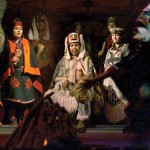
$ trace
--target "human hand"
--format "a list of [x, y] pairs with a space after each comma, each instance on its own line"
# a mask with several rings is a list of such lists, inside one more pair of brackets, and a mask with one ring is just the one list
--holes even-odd
[[3, 104], [0, 100], [0, 106], [3, 107]]
[[99, 51], [98, 56], [99, 57], [101, 57], [103, 55], [104, 51], [100, 50], [102, 51]]
[[44, 98], [45, 98], [52, 95], [54, 92], [52, 89], [47, 90], [44, 94]]
[[15, 56], [12, 58], [13, 63], [16, 65], [19, 61], [19, 57]]
[[20, 49], [16, 48], [15, 52], [15, 56], [19, 58], [21, 56], [22, 52]]
[[64, 89], [65, 88], [69, 87], [69, 81], [68, 80], [64, 80], [63, 85]]

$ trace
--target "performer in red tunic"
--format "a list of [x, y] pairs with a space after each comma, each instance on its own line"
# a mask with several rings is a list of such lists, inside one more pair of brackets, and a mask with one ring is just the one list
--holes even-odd
[[23, 38], [23, 27], [22, 22], [20, 19], [16, 18], [17, 19], [14, 19], [10, 31], [9, 39], [5, 41], [4, 48], [1, 54], [0, 55], [0, 81], [2, 97], [1, 99], [5, 110], [5, 115], [2, 123], [5, 124], [10, 124], [12, 123], [9, 116], [9, 109], [12, 108], [16, 110], [16, 118], [19, 119], [23, 112], [22, 108], [23, 109], [30, 108], [35, 100], [36, 100], [36, 97], [43, 93], [42, 86], [39, 79], [40, 75], [40, 72], [34, 50], [31, 45], [28, 41], [27, 39]]

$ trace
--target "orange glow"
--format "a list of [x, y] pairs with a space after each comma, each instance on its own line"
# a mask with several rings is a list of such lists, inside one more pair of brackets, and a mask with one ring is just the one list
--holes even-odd
[[47, 137], [45, 137], [43, 145], [46, 146], [48, 145], [48, 142]]

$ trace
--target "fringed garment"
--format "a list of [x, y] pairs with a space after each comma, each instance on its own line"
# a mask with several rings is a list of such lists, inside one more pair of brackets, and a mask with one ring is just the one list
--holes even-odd
[[[126, 117], [124, 110], [124, 106], [126, 102], [126, 99], [122, 93], [118, 88], [115, 83], [111, 77], [104, 79], [103, 83], [104, 89], [105, 93], [104, 91], [105, 104], [104, 109], [106, 118], [108, 121], [109, 122], [114, 124], [121, 121], [125, 119]], [[105, 61], [104, 66], [105, 70], [109, 69], [112, 65], [114, 65], [118, 62], [124, 57], [128, 55], [129, 51], [128, 46], [127, 44], [121, 44], [118, 48], [112, 47], [108, 50]]]
[[[150, 58], [149, 60], [150, 54], [149, 52], [150, 42], [143, 43], [139, 42], [138, 44], [133, 47], [134, 48], [132, 52], [127, 57], [123, 58], [120, 62], [116, 64], [111, 74], [113, 79], [119, 88], [123, 93], [130, 103], [130, 104], [126, 109], [125, 111], [129, 118], [129, 123], [127, 126], [127, 131], [132, 132], [141, 132], [146, 131], [146, 132], [150, 131], [150, 108], [149, 95], [147, 98], [146, 96], [142, 99], [139, 92], [141, 88], [143, 88], [148, 87], [150, 90]], [[147, 92], [146, 88], [144, 91]]]
[[[79, 62], [81, 66], [83, 74], [83, 76], [90, 74], [93, 76], [97, 75], [96, 74], [96, 72], [92, 62], [89, 56], [85, 54], [83, 58], [82, 59], [78, 59], [74, 57], [71, 57], [71, 59], [66, 59], [66, 56], [65, 56], [61, 59], [57, 65], [53, 78], [52, 86], [53, 85], [55, 85], [54, 92], [53, 90], [54, 94], [50, 98], [54, 101], [52, 102], [57, 102], [62, 106], [66, 108], [69, 113], [73, 113], [77, 111], [83, 112], [84, 111], [86, 115], [83, 116], [85, 117], [76, 117], [82, 120], [83, 118], [83, 120], [87, 119], [90, 114], [89, 103], [94, 99], [98, 101], [102, 104], [103, 103], [103, 99], [101, 91], [99, 85], [96, 85], [98, 90], [94, 90], [97, 89], [93, 87], [87, 91], [83, 90], [82, 89], [79, 93], [75, 92], [74, 93], [76, 94], [70, 95], [70, 93], [71, 89], [78, 83], [81, 81], [76, 82], [76, 69], [77, 62]], [[69, 82], [69, 87], [67, 90], [66, 88], [64, 89], [62, 85], [62, 83], [64, 80], [68, 80]], [[79, 102], [80, 103], [83, 103], [87, 106], [83, 107], [78, 107]], [[88, 108], [88, 110], [85, 110], [85, 108]], [[82, 111], [79, 110], [83, 109], [82, 110]], [[100, 107], [99, 110], [101, 109]]]

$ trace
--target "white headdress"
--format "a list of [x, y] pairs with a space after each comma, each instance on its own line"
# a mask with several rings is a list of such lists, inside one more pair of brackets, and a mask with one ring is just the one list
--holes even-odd
[[[29, 31], [29, 35], [28, 35], [30, 40], [34, 40], [38, 41], [39, 39], [39, 34], [36, 26], [35, 15], [32, 22], [32, 27]], [[46, 29], [45, 30], [43, 39], [47, 41], [49, 40], [50, 36], [49, 26], [48, 23], [47, 18], [44, 14], [44, 20], [46, 24]]]
[[70, 43], [77, 42], [81, 44], [80, 49], [79, 56], [78, 54], [78, 59], [82, 59], [85, 53], [85, 45], [84, 41], [83, 36], [82, 34], [74, 33], [70, 33], [65, 39], [65, 44], [64, 55], [65, 55], [67, 59], [71, 59], [70, 53], [68, 47], [68, 46]]

